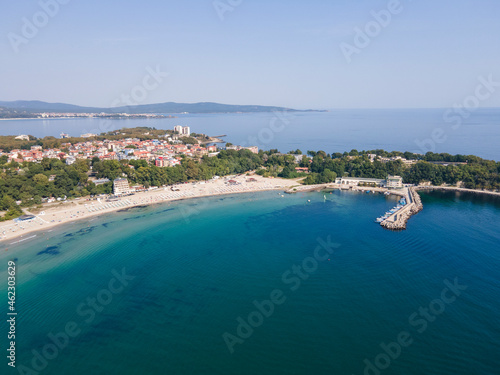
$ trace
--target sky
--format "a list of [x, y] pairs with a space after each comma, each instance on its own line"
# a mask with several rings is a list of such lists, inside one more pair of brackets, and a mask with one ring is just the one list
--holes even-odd
[[418, 0], [365, 1], [361, 0], [151, 0], [145, 1], [119, 0], [28, 0], [24, 1], [0, 0], [0, 100], [38, 100], [104, 107], [165, 102], [209, 102], [282, 106], [300, 109], [372, 108], [449, 108], [477, 95], [478, 86], [489, 80], [490, 84], [482, 89], [478, 105], [484, 107], [500, 107], [500, 85], [490, 82], [500, 82], [500, 2], [496, 0]]

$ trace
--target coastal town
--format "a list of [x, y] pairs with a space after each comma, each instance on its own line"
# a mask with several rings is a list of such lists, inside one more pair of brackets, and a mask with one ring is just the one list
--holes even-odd
[[[473, 156], [429, 154], [425, 155], [396, 152], [389, 153], [382, 150], [327, 154], [323, 151], [309, 151], [304, 155], [299, 149], [285, 154], [276, 150], [264, 151], [255, 146], [246, 147], [222, 142], [221, 138], [191, 132], [190, 126], [177, 125], [171, 130], [160, 130], [153, 128], [128, 128], [100, 134], [86, 133], [74, 138], [63, 132], [59, 138], [51, 137], [39, 139], [24, 134], [5, 138], [3, 143], [11, 149], [0, 150], [0, 160], [5, 179], [3, 197], [0, 203], [3, 209], [2, 221], [7, 221], [0, 231], [0, 237], [7, 239], [32, 232], [29, 228], [41, 228], [98, 214], [151, 203], [214, 195], [273, 190], [291, 193], [329, 189], [348, 190], [399, 196], [399, 204], [374, 221], [385, 228], [393, 230], [406, 229], [407, 220], [423, 208], [417, 189], [427, 188], [462, 189], [472, 185], [466, 179], [471, 170], [480, 165], [494, 171], [495, 164]], [[493, 189], [485, 191], [498, 195]], [[467, 158], [473, 159], [471, 167]]]
[[0, 120], [3, 119], [60, 119], [83, 118], [108, 119], [149, 119], [172, 118], [176, 118], [176, 116], [151, 113], [147, 113], [105, 112], [35, 112], [11, 109], [0, 107]]
[[[15, 149], [5, 152], [0, 149], [0, 157], [4, 155], [7, 157], [7, 163], [40, 162], [45, 158], [56, 158], [62, 160], [68, 165], [72, 165], [78, 159], [90, 160], [96, 158], [103, 160], [143, 160], [153, 163], [159, 167], [171, 167], [179, 164], [182, 157], [200, 158], [205, 155], [216, 156], [219, 148], [214, 144], [204, 145], [193, 142], [197, 140], [191, 137], [190, 126], [174, 126], [173, 134], [167, 133], [160, 137], [144, 140], [136, 138], [125, 138], [117, 140], [96, 140], [97, 134], [87, 133], [79, 137], [89, 139], [83, 142], [73, 143], [62, 141], [60, 147], [44, 149], [39, 145], [32, 146], [28, 149]], [[258, 147], [229, 146], [226, 148], [235, 150], [248, 149], [254, 153], [258, 153]], [[19, 135], [14, 139], [29, 141], [31, 136], [25, 135]], [[68, 134], [63, 133], [59, 136], [62, 140], [70, 138]], [[184, 141], [185, 137], [190, 137], [191, 144]], [[148, 136], [149, 132], [143, 134]], [[116, 136], [120, 132], [115, 132]]]

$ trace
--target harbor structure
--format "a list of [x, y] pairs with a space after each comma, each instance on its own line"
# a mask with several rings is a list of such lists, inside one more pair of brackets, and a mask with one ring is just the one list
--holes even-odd
[[385, 185], [385, 180], [381, 179], [370, 178], [352, 177], [342, 177], [337, 179], [336, 178], [335, 183], [343, 186], [360, 186], [364, 185], [367, 186], [380, 187], [384, 187]]
[[406, 224], [410, 217], [416, 214], [422, 210], [423, 206], [420, 197], [413, 186], [412, 188], [407, 188], [403, 191], [405, 202], [404, 206], [401, 208], [392, 210], [387, 213], [386, 214], [381, 221], [377, 220], [380, 224], [383, 227], [390, 230], [401, 230], [406, 229]]
[[342, 177], [336, 178], [335, 183], [342, 186], [351, 187], [357, 186], [374, 187], [385, 187], [389, 189], [402, 189], [404, 186], [402, 177], [398, 176], [393, 176], [389, 175], [386, 179], [365, 178], [359, 177]]
[[120, 195], [132, 193], [127, 179], [125, 178], [118, 178], [113, 181], [113, 193], [116, 195]]

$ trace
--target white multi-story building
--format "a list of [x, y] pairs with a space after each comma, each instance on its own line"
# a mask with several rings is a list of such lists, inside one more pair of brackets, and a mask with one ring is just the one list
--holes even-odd
[[335, 182], [337, 184], [350, 186], [369, 185], [373, 185], [377, 187], [385, 186], [384, 185], [385, 180], [381, 179], [370, 178], [350, 177], [340, 177], [342, 178], [337, 178]]
[[386, 183], [386, 187], [390, 189], [399, 189], [403, 188], [403, 186], [402, 177], [398, 176], [392, 176], [390, 174], [387, 178]]
[[113, 193], [116, 195], [128, 194], [131, 192], [129, 184], [127, 179], [125, 178], [118, 178], [113, 181]]
[[184, 127], [179, 125], [174, 127], [174, 132], [175, 132], [182, 136], [190, 136], [190, 127], [186, 126]]

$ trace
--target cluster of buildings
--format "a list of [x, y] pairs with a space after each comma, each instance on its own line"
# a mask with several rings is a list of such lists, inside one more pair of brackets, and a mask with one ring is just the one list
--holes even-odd
[[[390, 161], [396, 161], [400, 160], [405, 166], [410, 166], [418, 163], [419, 161], [420, 160], [411, 159], [407, 159], [403, 157], [399, 156], [389, 157], [384, 157], [374, 154], [368, 154], [369, 157], [371, 162], [373, 162], [377, 160], [383, 163], [386, 163]], [[444, 166], [455, 165], [466, 165], [469, 163], [465, 162], [456, 162], [434, 161], [427, 161], [427, 162], [432, 164]]]
[[237, 151], [247, 149], [245, 150], [249, 150], [253, 153], [258, 154], [259, 150], [257, 146], [244, 147], [242, 146], [233, 145], [229, 146], [226, 146], [226, 150], [235, 150]]
[[[98, 136], [96, 135], [98, 134], [90, 133], [86, 133], [79, 136], [82, 138], [90, 138]], [[71, 136], [69, 134], [65, 133], [61, 133], [60, 136], [61, 140], [62, 139], [70, 138]]]
[[[5, 153], [0, 149], [0, 156], [7, 155], [9, 163], [13, 161], [20, 163], [25, 162], [39, 162], [45, 158], [58, 158], [65, 161], [69, 166], [79, 159], [92, 159], [96, 157], [102, 160], [145, 160], [149, 162], [153, 162], [158, 166], [162, 167], [179, 165], [182, 155], [189, 157], [197, 158], [205, 155], [212, 156], [217, 154], [217, 146], [213, 145], [209, 146], [204, 146], [197, 144], [181, 144], [181, 141], [176, 140], [177, 136], [160, 139], [142, 140], [135, 138], [129, 138], [118, 140], [90, 140], [73, 144], [68, 142], [61, 144], [60, 148], [43, 149], [42, 146], [37, 145], [33, 146], [28, 150], [20, 149], [15, 149]], [[189, 127], [184, 127], [188, 133], [190, 133]]]
[[400, 189], [404, 188], [402, 176], [393, 176], [389, 175], [386, 179], [363, 178], [359, 177], [341, 177], [336, 179], [335, 183], [341, 185], [348, 187], [356, 186], [379, 187], [384, 187], [390, 189]]
[[117, 113], [108, 113], [104, 112], [96, 113], [80, 113], [68, 112], [64, 113], [56, 112], [45, 112], [43, 113], [35, 113], [32, 117], [41, 118], [75, 118], [79, 117], [92, 118], [117, 118], [156, 118], [167, 117], [167, 116], [149, 113], [141, 114]]
[[404, 165], [408, 165], [409, 166], [417, 163], [418, 161], [419, 160], [407, 159], [405, 158], [400, 156], [388, 157], [384, 157], [374, 154], [368, 154], [369, 157], [371, 162], [373, 162], [377, 160], [383, 163], [386, 163], [390, 161], [395, 161], [400, 160]]
[[[154, 163], [157, 167], [170, 167], [179, 165], [183, 156], [197, 158], [207, 155], [214, 156], [219, 153], [216, 145], [205, 146], [198, 144], [182, 144], [181, 137], [190, 136], [191, 132], [188, 126], [176, 126], [173, 130], [177, 133], [171, 136], [167, 134], [164, 138], [159, 139], [143, 140], [136, 138], [128, 138], [117, 140], [92, 140], [76, 143], [64, 142], [59, 148], [43, 149], [40, 145], [31, 146], [30, 150], [16, 149], [4, 153], [0, 149], [0, 156], [7, 155], [7, 162], [39, 162], [45, 158], [57, 158], [64, 161], [69, 165], [73, 164], [79, 159], [92, 159], [96, 157], [102, 160], [143, 160]], [[235, 150], [246, 149], [258, 154], [258, 147], [230, 146], [226, 148]], [[30, 140], [28, 135], [20, 135], [15, 139]], [[81, 136], [89, 138], [96, 135], [88, 133]], [[66, 139], [68, 134], [62, 133], [61, 138]]]

